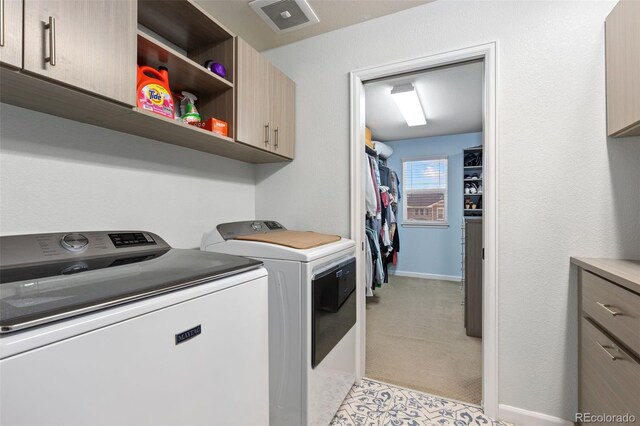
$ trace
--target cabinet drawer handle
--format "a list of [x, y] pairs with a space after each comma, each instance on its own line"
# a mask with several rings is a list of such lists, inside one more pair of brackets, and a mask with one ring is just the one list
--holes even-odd
[[276, 150], [278, 148], [279, 134], [279, 130], [277, 126], [274, 130], [274, 135], [275, 143], [274, 145]]
[[608, 305], [598, 302], [596, 302], [597, 304], [598, 305], [614, 316], [621, 315], [623, 314], [620, 312], [615, 311], [609, 308], [610, 305]]
[[49, 30], [49, 38], [50, 52], [50, 56], [45, 58], [45, 62], [49, 62], [51, 66], [56, 66], [56, 41], [55, 18], [49, 16], [48, 24], [45, 24], [44, 28]]
[[607, 347], [603, 345], [598, 342], [595, 343], [607, 354], [611, 361], [615, 361], [615, 360], [619, 359], [619, 358], [615, 356], [608, 351]]
[[265, 130], [265, 142], [264, 140], [265, 145], [269, 145], [270, 141], [270, 123], [268, 123], [264, 126]]
[[0, 0], [0, 47], [3, 47], [5, 43], [5, 21], [4, 4], [4, 0]]

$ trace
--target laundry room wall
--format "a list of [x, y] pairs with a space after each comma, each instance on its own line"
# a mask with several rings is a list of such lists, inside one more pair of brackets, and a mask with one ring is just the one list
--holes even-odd
[[606, 139], [604, 20], [615, 4], [615, 0], [570, 2], [542, 1], [511, 2], [441, 0], [265, 52], [271, 61], [296, 81], [296, 159], [289, 166], [267, 165], [257, 167], [256, 216], [279, 219], [285, 226], [349, 235], [349, 72], [361, 69], [493, 42], [497, 43], [497, 102], [498, 186], [499, 402], [502, 408], [514, 407], [571, 421], [577, 408], [577, 297], [575, 271], [570, 268], [569, 256], [640, 258], [640, 193], [637, 189], [640, 178], [640, 139]]
[[211, 230], [220, 222], [253, 219], [255, 214], [255, 171], [253, 165], [64, 119], [0, 103], [0, 235], [29, 233], [121, 229], [140, 229], [157, 233], [176, 248], [199, 248], [202, 234]]
[[462, 149], [483, 144], [482, 133], [463, 134], [383, 142], [393, 148], [393, 153], [387, 161], [387, 165], [398, 173], [398, 176], [402, 183], [402, 160], [425, 156], [446, 156], [448, 160], [448, 190], [447, 195], [448, 227], [419, 227], [402, 225], [404, 203], [406, 196], [400, 200], [398, 207], [398, 216], [400, 243], [400, 251], [396, 268], [390, 267], [390, 273], [394, 274], [439, 279], [461, 280], [461, 247], [463, 210], [463, 160]]

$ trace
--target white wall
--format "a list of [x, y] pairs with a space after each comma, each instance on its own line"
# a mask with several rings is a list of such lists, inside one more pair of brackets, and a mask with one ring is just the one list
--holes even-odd
[[499, 402], [504, 404], [571, 420], [577, 407], [577, 310], [575, 272], [569, 266], [569, 255], [604, 257], [640, 257], [640, 139], [607, 140], [605, 130], [604, 19], [613, 7], [614, 1], [549, 2], [457, 1], [442, 0], [389, 16], [370, 21], [267, 52], [268, 57], [296, 82], [296, 160], [288, 166], [266, 165], [257, 168], [256, 216], [277, 219], [287, 226], [349, 235], [349, 71], [496, 41], [498, 45], [497, 125], [499, 164]]
[[76, 122], [7, 105], [0, 104], [0, 235], [45, 232], [121, 229], [141, 229], [157, 233], [175, 247], [186, 248], [199, 247], [202, 234], [214, 228], [220, 222], [255, 218], [255, 167], [249, 164]]

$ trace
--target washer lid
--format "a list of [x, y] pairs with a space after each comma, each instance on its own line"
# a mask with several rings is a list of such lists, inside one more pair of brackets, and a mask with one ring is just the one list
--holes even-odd
[[[162, 247], [148, 245], [118, 249], [116, 242], [101, 241], [107, 248], [104, 255], [96, 254], [97, 247], [91, 247], [91, 234], [86, 232], [89, 246], [84, 253], [66, 252], [64, 246], [43, 244], [45, 253], [54, 253], [49, 261], [28, 263], [28, 257], [21, 256], [19, 261], [8, 263], [1, 257], [0, 274], [0, 332], [6, 333], [55, 321], [203, 283], [260, 267], [260, 261], [216, 253], [208, 253], [196, 250], [174, 249], [163, 243]], [[25, 239], [38, 239], [39, 236], [0, 237], [3, 253], [9, 253], [13, 245], [23, 247], [22, 253], [26, 254], [31, 244], [25, 244]], [[85, 244], [79, 237], [72, 237], [74, 244]], [[38, 253], [33, 253], [33, 259], [39, 259]], [[60, 235], [56, 234], [53, 240], [57, 242]], [[155, 240], [160, 237], [150, 234]]]

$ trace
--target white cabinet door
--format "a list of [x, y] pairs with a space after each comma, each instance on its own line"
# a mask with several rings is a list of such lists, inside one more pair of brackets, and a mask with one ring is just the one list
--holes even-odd
[[[2, 381], [0, 388], [0, 424], [58, 425], [267, 425], [269, 416], [267, 277], [258, 279], [165, 308], [0, 361], [0, 374]], [[200, 326], [200, 334], [176, 345], [176, 335]]]

